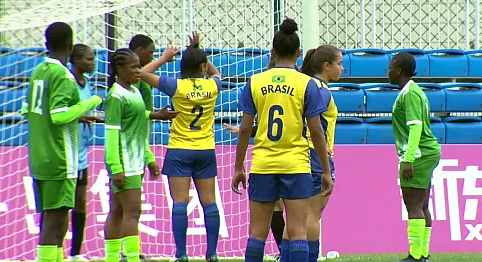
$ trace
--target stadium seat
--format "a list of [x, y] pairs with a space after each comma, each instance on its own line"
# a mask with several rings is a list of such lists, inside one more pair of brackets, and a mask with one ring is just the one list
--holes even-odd
[[[215, 123], [213, 127], [216, 145], [236, 145], [237, 141], [237, 135], [233, 134], [227, 132], [227, 129], [224, 128], [222, 123]], [[236, 123], [229, 123], [235, 126], [238, 124]]]
[[299, 57], [298, 58], [296, 62], [296, 66], [301, 70], [302, 65], [304, 56], [302, 55]]
[[424, 52], [429, 55], [430, 67], [429, 71], [431, 77], [448, 77], [452, 78], [459, 77], [468, 77], [468, 59], [463, 50], [453, 49], [440, 49], [436, 50], [428, 50]]
[[335, 144], [365, 144], [366, 142], [367, 131], [366, 126], [363, 122], [363, 119], [354, 117], [338, 117], [337, 122], [335, 136]]
[[154, 141], [155, 145], [167, 145], [169, 141], [169, 136], [170, 132], [171, 122], [167, 121], [158, 121], [154, 122], [158, 125], [159, 125], [159, 131], [160, 132], [154, 133]]
[[480, 117], [464, 116], [466, 117], [448, 117], [444, 119], [446, 128], [446, 144], [482, 144], [482, 122]]
[[246, 83], [223, 82], [222, 81], [223, 86], [223, 90], [219, 93], [216, 101], [215, 112], [237, 112], [237, 106], [240, 95], [241, 97], [242, 90]]
[[389, 57], [384, 50], [372, 48], [366, 49], [360, 49], [346, 50], [346, 54], [350, 57], [350, 77], [387, 77], [388, 73]]
[[[180, 77], [182, 52], [183, 54], [186, 50], [187, 49], [183, 49], [180, 54], [175, 56], [175, 61], [166, 63], [157, 70], [156, 73], [158, 75], [173, 77]], [[165, 48], [156, 48], [155, 60], [161, 57], [163, 52], [164, 52]]]
[[0, 124], [0, 146], [19, 146], [26, 145], [26, 144], [28, 140], [28, 124], [26, 123], [15, 123], [13, 124]]
[[269, 61], [269, 50], [265, 49], [246, 48], [232, 50], [232, 51], [228, 56], [228, 64], [227, 75], [223, 75], [223, 77], [244, 77], [246, 78], [263, 71], [267, 68]]
[[359, 84], [343, 83], [329, 83], [329, 88], [331, 92], [336, 105], [340, 113], [361, 113], [365, 111], [365, 93], [361, 88]]
[[18, 121], [21, 120], [21, 116], [17, 114], [11, 114], [16, 111], [17, 113], [21, 110], [23, 101], [24, 101], [29, 83], [27, 82], [22, 82], [4, 81], [0, 83], [0, 114], [4, 113], [1, 119], [4, 122]]
[[96, 123], [92, 124], [93, 139], [91, 141], [91, 145], [98, 146], [103, 146], [105, 142], [105, 125], [100, 123]]
[[228, 64], [229, 66], [228, 57], [229, 50], [227, 50], [216, 48], [206, 48], [203, 50], [207, 53], [208, 59], [217, 69], [220, 73], [222, 77], [228, 74]]
[[467, 50], [463, 53], [467, 56], [468, 60], [468, 76], [471, 77], [482, 77], [482, 50], [478, 49], [480, 50]]
[[18, 71], [18, 55], [15, 51], [14, 49], [2, 47], [0, 49], [0, 78], [5, 78], [14, 77]]
[[475, 83], [441, 83], [442, 88], [444, 88], [446, 95], [446, 111], [453, 112], [482, 112], [482, 85]]
[[429, 101], [430, 105], [430, 111], [433, 112], [445, 112], [446, 97], [446, 93], [445, 92], [440, 84], [432, 83], [417, 83], [423, 90], [427, 97]]
[[341, 74], [341, 78], [351, 77], [351, 60], [350, 56], [346, 53], [346, 50], [342, 49], [341, 50], [341, 51], [343, 59], [342, 66], [343, 66], [343, 70]]
[[109, 71], [108, 66], [109, 68], [108, 54], [108, 50], [103, 48], [94, 48], [94, 53], [96, 57], [95, 64], [96, 70], [94, 74], [90, 77], [101, 78], [106, 78], [108, 74]]
[[166, 106], [171, 104], [171, 98], [167, 95], [161, 92], [156, 88], [153, 88], [153, 92], [154, 106], [155, 110], [158, 110]]
[[366, 113], [391, 113], [392, 111], [393, 105], [400, 91], [399, 86], [386, 83], [368, 83], [359, 85], [364, 90], [366, 97]]
[[376, 117], [372, 118], [368, 118], [363, 121], [366, 123], [367, 133], [366, 144], [394, 144], [394, 138], [392, 124], [391, 117]]
[[403, 52], [407, 52], [413, 55], [415, 59], [416, 63], [416, 76], [419, 77], [426, 77], [430, 76], [430, 66], [429, 59], [428, 55], [426, 55], [425, 51], [421, 49], [414, 49], [411, 48], [407, 49], [399, 49], [387, 50], [387, 53], [391, 59], [395, 54]]
[[152, 145], [157, 145], [162, 143], [162, 136], [158, 135], [161, 134], [162, 134], [162, 128], [161, 121], [153, 121], [151, 127], [151, 131], [149, 139], [149, 143]]
[[18, 73], [14, 76], [19, 77], [26, 78], [30, 77], [34, 70], [36, 66], [44, 61], [48, 51], [44, 48], [25, 48], [17, 50], [18, 58], [17, 56], [18, 62]]
[[444, 123], [443, 123], [441, 118], [437, 117], [431, 117], [430, 120], [431, 120], [431, 124], [430, 124], [432, 132], [437, 139], [440, 144], [445, 144], [446, 142], [446, 128]]

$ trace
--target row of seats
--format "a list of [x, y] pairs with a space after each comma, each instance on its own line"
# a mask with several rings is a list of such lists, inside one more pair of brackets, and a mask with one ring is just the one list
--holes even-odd
[[[335, 136], [335, 144], [393, 144], [394, 142], [391, 119], [387, 117], [369, 118], [341, 117], [338, 121]], [[443, 119], [435, 117], [431, 117], [431, 127], [434, 134], [442, 144], [482, 144], [482, 119], [479, 117], [448, 117]], [[28, 125], [24, 123], [22, 124], [0, 124], [0, 146], [17, 146], [26, 144], [28, 134]], [[166, 145], [169, 138], [169, 133], [170, 123], [166, 122], [155, 122], [151, 139], [151, 144], [162, 145]], [[236, 144], [236, 135], [228, 134], [221, 123], [215, 123], [214, 128], [215, 140], [217, 144], [224, 145], [229, 145]], [[104, 145], [104, 125], [100, 124], [96, 124], [94, 130], [95, 137], [92, 141], [93, 145]]]
[[[394, 54], [401, 52], [409, 52], [413, 54], [416, 60], [417, 66], [416, 72], [418, 77], [438, 77], [449, 78], [482, 77], [482, 50], [437, 49], [439, 50], [405, 49], [386, 50], [369, 48], [365, 49], [342, 50], [343, 56], [343, 68], [342, 77], [387, 77], [389, 61]], [[228, 49], [206, 48], [209, 58], [221, 73], [223, 77], [249, 77], [266, 69], [270, 56], [269, 49], [242, 48], [238, 49]], [[34, 67], [45, 59], [46, 52], [44, 48], [34, 48], [12, 49], [0, 47], [0, 77], [29, 77]], [[106, 77], [108, 73], [108, 51], [104, 49], [95, 49], [97, 63], [95, 77]], [[175, 62], [166, 64], [158, 70], [165, 75], [177, 76], [180, 71], [180, 54]], [[165, 49], [157, 48], [155, 57], [159, 57]], [[297, 62], [299, 67], [302, 62], [302, 56]]]
[[[340, 113], [388, 113], [392, 111], [392, 106], [399, 93], [398, 86], [380, 83], [354, 84], [346, 83], [334, 83], [329, 85]], [[429, 83], [420, 83], [419, 85], [423, 88], [429, 100], [432, 112], [482, 112], [482, 84], [470, 83], [443, 83], [439, 84]], [[26, 94], [28, 83], [16, 82], [0, 82], [0, 112], [15, 112], [20, 110], [23, 98]], [[216, 112], [236, 112], [238, 99], [241, 95], [245, 83], [222, 82], [225, 89], [221, 91], [218, 97], [215, 109]], [[156, 108], [161, 108], [166, 105], [170, 104], [170, 98], [156, 89], [154, 89], [154, 103]], [[101, 96], [106, 97], [106, 92], [105, 83], [97, 83], [92, 92], [102, 95]]]

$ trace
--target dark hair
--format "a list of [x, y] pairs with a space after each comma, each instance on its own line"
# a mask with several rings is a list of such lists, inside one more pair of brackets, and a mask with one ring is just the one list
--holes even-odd
[[286, 18], [280, 26], [280, 30], [276, 33], [273, 39], [273, 48], [275, 51], [277, 56], [284, 57], [288, 57], [293, 56], [300, 47], [300, 41], [299, 37], [296, 32], [298, 30], [298, 26], [296, 22], [292, 19]]
[[416, 62], [412, 54], [411, 54], [407, 52], [402, 52], [393, 56], [392, 60], [392, 64], [398, 66], [396, 67], [400, 68], [402, 73], [408, 77], [412, 77], [416, 75]]
[[273, 57], [272, 55], [268, 63], [267, 68], [267, 69], [271, 69], [271, 68], [275, 67], [275, 59]]
[[131, 49], [125, 48], [120, 48], [122, 49], [117, 49], [112, 55], [110, 61], [110, 69], [108, 82], [108, 86], [109, 88], [115, 83], [117, 74], [118, 74], [117, 69], [118, 66], [122, 66], [124, 65], [127, 58], [135, 55], [135, 54]]
[[187, 48], [187, 49], [182, 56], [180, 64], [181, 72], [181, 78], [195, 78], [199, 77], [200, 67], [203, 63], [208, 63], [207, 55], [205, 51], [199, 48], [199, 43], [195, 43]]
[[321, 45], [315, 49], [310, 49], [305, 55], [301, 68], [301, 72], [307, 75], [312, 76], [323, 71], [323, 66], [326, 62], [331, 63], [335, 61], [337, 54], [341, 52], [339, 49], [334, 46], [330, 45]]
[[73, 66], [75, 59], [79, 58], [79, 59], [83, 57], [88, 50], [90, 50], [92, 49], [88, 46], [84, 44], [75, 44], [73, 47], [71, 57], [70, 55], [69, 61]]
[[70, 50], [73, 40], [73, 33], [72, 29], [68, 24], [61, 22], [55, 22], [48, 26], [45, 32], [46, 44], [48, 51], [61, 51]]
[[129, 44], [129, 49], [131, 49], [133, 51], [140, 47], [146, 48], [147, 47], [151, 44], [154, 43], [152, 39], [149, 36], [141, 34], [136, 34], [131, 40]]

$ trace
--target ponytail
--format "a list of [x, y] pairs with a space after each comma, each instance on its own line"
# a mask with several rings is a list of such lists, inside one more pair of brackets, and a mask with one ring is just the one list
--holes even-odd
[[315, 73], [311, 65], [311, 59], [314, 53], [315, 53], [315, 49], [310, 49], [306, 54], [302, 63], [301, 72], [305, 74], [313, 77]]

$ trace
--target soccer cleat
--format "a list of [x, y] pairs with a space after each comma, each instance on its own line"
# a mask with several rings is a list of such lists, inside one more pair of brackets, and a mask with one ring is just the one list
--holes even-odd
[[69, 256], [67, 260], [67, 261], [72, 262], [83, 262], [90, 261], [82, 255], [76, 255], [74, 256]]
[[208, 258], [206, 258], [206, 262], [218, 262], [218, 258], [217, 255], [213, 255]]
[[179, 258], [175, 258], [172, 260], [170, 261], [173, 262], [188, 262], [188, 257], [185, 255]]
[[429, 254], [427, 257], [423, 257], [422, 255], [421, 261], [424, 262], [429, 262], [430, 256]]
[[[147, 260], [146, 261], [146, 256], [142, 254], [141, 255], [140, 253], [139, 258], [141, 262], [146, 262]], [[121, 256], [120, 262], [127, 262], [127, 258], [123, 253]]]
[[416, 259], [410, 254], [409, 253], [408, 257], [397, 261], [400, 262], [424, 262], [424, 259], [423, 261], [421, 257], [421, 259]]

